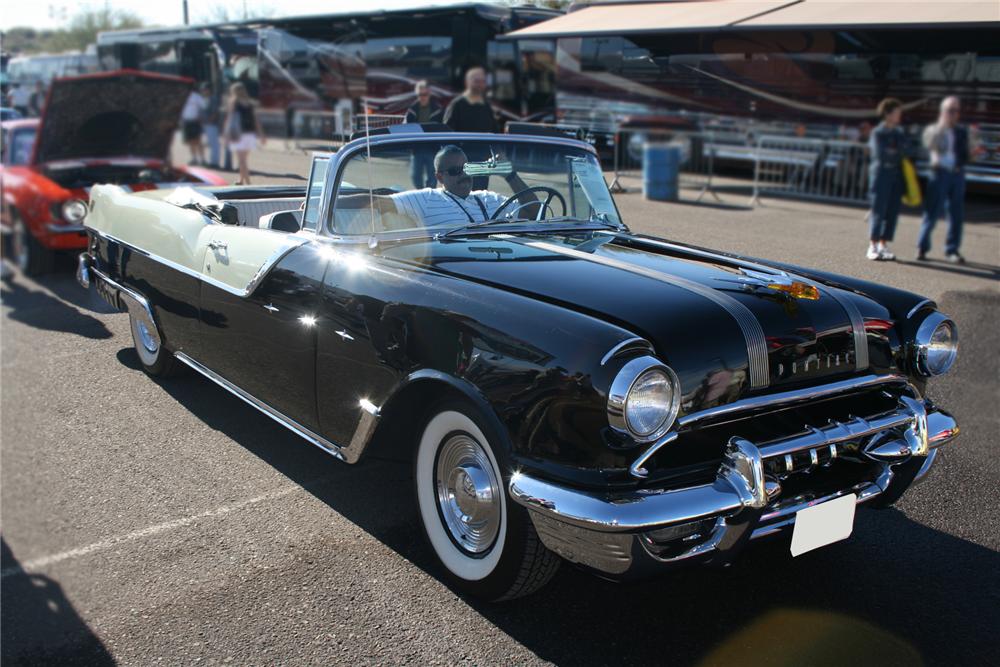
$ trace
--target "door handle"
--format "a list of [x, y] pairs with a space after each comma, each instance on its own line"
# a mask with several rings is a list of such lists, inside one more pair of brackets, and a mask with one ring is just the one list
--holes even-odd
[[208, 242], [208, 247], [214, 250], [227, 250], [228, 244], [224, 242], [218, 241], [212, 241]]

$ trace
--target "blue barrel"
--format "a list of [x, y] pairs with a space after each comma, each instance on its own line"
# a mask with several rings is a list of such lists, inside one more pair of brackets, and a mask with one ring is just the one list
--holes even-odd
[[682, 152], [680, 147], [675, 145], [646, 143], [643, 148], [643, 191], [644, 197], [651, 200], [666, 201], [677, 201], [679, 196], [679, 173], [681, 162]]

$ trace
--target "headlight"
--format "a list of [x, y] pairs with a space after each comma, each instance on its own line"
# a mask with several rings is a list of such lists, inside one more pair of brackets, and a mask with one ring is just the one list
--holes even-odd
[[63, 219], [70, 223], [80, 223], [86, 216], [88, 211], [86, 203], [78, 199], [73, 199], [65, 202], [62, 206], [61, 210]]
[[649, 355], [629, 361], [615, 377], [609, 392], [607, 409], [609, 424], [616, 430], [642, 442], [652, 441], [666, 433], [673, 424], [679, 410], [680, 398], [680, 386], [676, 374], [667, 366]]
[[926, 376], [934, 376], [946, 373], [952, 367], [957, 355], [958, 337], [957, 328], [954, 322], [941, 313], [935, 312], [928, 316], [920, 325], [916, 334], [915, 347], [915, 363], [917, 372]]

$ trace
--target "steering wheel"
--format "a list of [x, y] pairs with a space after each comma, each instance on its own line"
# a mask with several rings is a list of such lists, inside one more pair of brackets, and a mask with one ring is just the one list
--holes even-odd
[[540, 221], [544, 219], [544, 211], [549, 208], [553, 199], [557, 199], [561, 205], [562, 209], [561, 215], [565, 216], [567, 212], [567, 206], [564, 197], [556, 190], [548, 186], [536, 185], [524, 189], [508, 197], [494, 212], [490, 217], [490, 221], [499, 219], [499, 214], [513, 202], [518, 200], [521, 195], [536, 191], [541, 191], [547, 193], [548, 197], [542, 202], [532, 201], [522, 203], [516, 210], [530, 205], [539, 204], [539, 209], [535, 219]]

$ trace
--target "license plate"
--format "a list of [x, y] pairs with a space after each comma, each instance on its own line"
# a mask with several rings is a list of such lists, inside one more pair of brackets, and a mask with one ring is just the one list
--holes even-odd
[[793, 530], [791, 545], [791, 553], [793, 557], [837, 541], [843, 540], [850, 536], [852, 532], [857, 498], [856, 494], [851, 494], [813, 506], [797, 512]]

